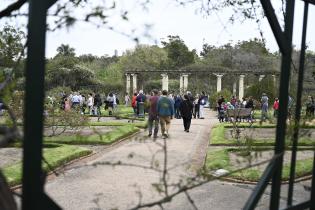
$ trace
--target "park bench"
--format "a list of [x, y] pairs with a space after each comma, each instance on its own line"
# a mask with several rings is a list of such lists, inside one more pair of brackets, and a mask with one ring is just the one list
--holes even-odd
[[230, 122], [233, 123], [233, 130], [231, 130], [231, 134], [235, 139], [239, 140], [241, 131], [238, 125], [237, 126], [237, 122], [241, 122], [241, 119], [243, 119], [247, 118], [250, 125], [250, 127], [253, 123], [252, 113], [252, 109], [250, 108], [235, 108], [237, 109], [233, 109], [227, 110], [227, 116]]
[[232, 110], [232, 109], [227, 110], [227, 115], [229, 118], [233, 118], [234, 122], [237, 119], [241, 119], [243, 118], [250, 117], [252, 113], [252, 109], [250, 108], [239, 108], [235, 109]]

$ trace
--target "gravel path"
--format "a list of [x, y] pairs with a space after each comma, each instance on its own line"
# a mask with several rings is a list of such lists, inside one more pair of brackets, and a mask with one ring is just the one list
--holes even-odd
[[11, 165], [21, 160], [22, 156], [22, 149], [20, 148], [0, 148], [0, 168], [2, 168], [6, 166]]

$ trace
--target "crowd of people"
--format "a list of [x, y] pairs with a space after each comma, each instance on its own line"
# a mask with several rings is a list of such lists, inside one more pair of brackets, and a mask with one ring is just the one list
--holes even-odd
[[98, 93], [89, 93], [86, 97], [85, 95], [78, 92], [73, 92], [75, 93], [68, 94], [62, 93], [61, 101], [60, 103], [61, 107], [60, 108], [66, 111], [70, 111], [72, 109], [78, 110], [82, 114], [88, 114], [92, 116], [94, 115], [99, 116], [101, 115], [102, 105], [105, 104], [104, 109], [109, 111], [109, 115], [113, 115], [113, 113], [117, 108], [118, 103], [119, 105], [119, 100], [116, 94], [110, 92], [107, 96], [103, 97]]
[[[138, 93], [134, 93], [131, 100], [131, 105], [133, 108], [135, 116], [140, 117], [144, 117], [146, 113], [148, 113], [149, 104], [150, 100], [149, 102], [150, 97], [154, 95], [153, 91], [148, 95], [144, 94], [142, 90], [141, 89]], [[187, 95], [189, 96], [189, 100], [192, 102], [193, 106], [193, 111], [192, 113], [194, 118], [203, 119], [204, 119], [204, 109], [205, 107], [208, 103], [208, 96], [203, 91], [201, 94], [197, 94], [194, 98], [190, 91], [187, 91]], [[182, 96], [178, 94], [177, 95], [169, 94], [168, 93], [168, 97], [173, 100], [174, 106], [174, 116], [177, 120], [182, 118], [180, 111], [180, 105], [181, 103], [184, 99], [184, 95]], [[126, 107], [130, 100], [130, 99], [128, 95], [126, 93], [125, 99], [125, 101]], [[158, 95], [162, 95], [162, 91], [158, 91]]]
[[[226, 122], [234, 120], [238, 121], [245, 120], [253, 122], [253, 109], [261, 110], [261, 116], [260, 118], [261, 122], [264, 122], [271, 117], [268, 114], [270, 101], [266, 93], [262, 93], [262, 95], [259, 101], [254, 102], [253, 97], [243, 97], [242, 100], [237, 100], [235, 96], [232, 96], [230, 100], [226, 100], [223, 96], [220, 96], [218, 100], [216, 105], [218, 113], [218, 118], [220, 122]], [[309, 96], [305, 104], [305, 116], [308, 117], [313, 118], [315, 114], [315, 102], [313, 96]], [[243, 109], [241, 108], [250, 109], [249, 115], [244, 117], [239, 117], [235, 120], [233, 116], [228, 116], [228, 110]], [[280, 106], [279, 99], [275, 97], [272, 105], [273, 113], [273, 117], [277, 118]], [[288, 118], [291, 119], [293, 110], [294, 102], [292, 97], [288, 95]]]
[[[232, 120], [230, 116], [228, 114], [228, 110], [233, 110], [241, 108], [247, 108], [253, 110], [254, 106], [254, 101], [252, 97], [248, 97], [248, 98], [243, 97], [242, 100], [239, 100], [233, 95], [230, 100], [231, 101], [228, 101], [222, 96], [221, 95], [217, 101], [217, 105], [216, 105], [218, 113], [218, 116], [219, 122], [227, 122]], [[253, 120], [253, 114], [251, 111], [250, 114], [245, 118], [242, 119], [244, 120], [251, 121]], [[239, 118], [235, 120], [243, 120]]]
[[177, 119], [183, 119], [184, 132], [189, 132], [192, 117], [197, 118], [204, 119], [204, 108], [207, 103], [208, 98], [204, 92], [198, 94], [194, 97], [189, 90], [185, 95], [174, 95], [170, 94], [165, 90], [162, 91], [154, 90], [147, 96], [141, 89], [138, 93], [134, 93], [131, 99], [130, 99], [126, 93], [125, 100], [126, 106], [130, 100], [131, 100], [131, 105], [133, 108], [135, 116], [140, 117], [144, 117], [146, 113], [148, 116], [148, 124], [149, 136], [156, 138], [159, 130], [159, 124], [161, 128], [162, 137], [167, 138], [169, 134], [168, 133], [171, 121], [174, 117]]

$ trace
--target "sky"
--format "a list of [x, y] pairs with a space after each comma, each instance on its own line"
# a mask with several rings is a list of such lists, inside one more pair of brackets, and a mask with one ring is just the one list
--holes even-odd
[[[60, 29], [56, 31], [47, 33], [46, 50], [46, 57], [53, 57], [56, 53], [56, 48], [62, 44], [68, 44], [75, 49], [77, 55], [86, 54], [91, 54], [99, 56], [106, 55], [113, 55], [116, 49], [119, 56], [128, 49], [134, 48], [136, 44], [133, 39], [123, 34], [128, 34], [132, 31], [136, 36], [140, 38], [140, 44], [160, 44], [161, 39], [165, 38], [169, 35], [178, 35], [183, 40], [190, 50], [195, 49], [200, 52], [204, 43], [219, 46], [230, 42], [235, 43], [239, 41], [252, 39], [256, 37], [260, 38], [258, 26], [254, 21], [236, 22], [232, 25], [227, 23], [232, 11], [227, 10], [214, 13], [208, 16], [195, 11], [200, 5], [193, 5], [179, 6], [175, 0], [152, 0], [148, 11], [144, 10], [135, 4], [138, 1], [119, 0], [117, 6], [117, 12], [123, 9], [128, 10], [129, 21], [123, 21], [117, 17], [115, 12], [112, 13], [112, 17], [108, 24], [99, 28], [92, 24], [81, 22], [76, 23], [73, 27], [66, 29]], [[296, 0], [293, 44], [300, 49], [300, 44], [303, 14], [303, 1]], [[266, 18], [264, 19], [261, 26], [266, 42], [267, 48], [274, 52], [278, 50], [278, 47]], [[310, 6], [307, 39], [307, 44], [310, 50], [315, 51], [315, 41], [311, 39], [311, 35], [315, 33], [315, 29], [310, 20], [315, 20], [315, 6]], [[151, 25], [150, 29], [146, 32], [144, 24]], [[113, 26], [115, 31], [108, 30], [108, 26]], [[149, 38], [143, 34], [151, 34]]]

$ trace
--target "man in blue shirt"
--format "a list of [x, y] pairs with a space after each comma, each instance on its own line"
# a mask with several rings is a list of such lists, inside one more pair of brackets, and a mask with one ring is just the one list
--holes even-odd
[[164, 138], [168, 138], [169, 136], [168, 131], [170, 127], [171, 120], [174, 114], [174, 102], [170, 99], [167, 97], [168, 93], [166, 90], [162, 90], [162, 95], [159, 100], [157, 104], [157, 111], [159, 118], [161, 127], [162, 137]]

